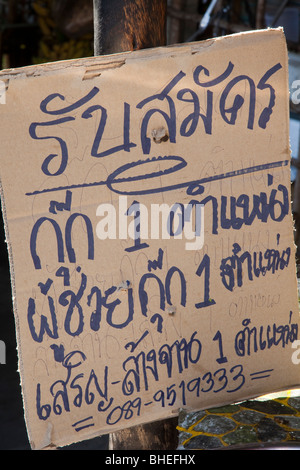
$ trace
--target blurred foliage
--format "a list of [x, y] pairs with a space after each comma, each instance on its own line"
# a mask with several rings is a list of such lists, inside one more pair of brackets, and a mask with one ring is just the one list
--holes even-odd
[[[92, 0], [81, 0], [81, 3], [68, 0], [0, 0], [0, 68], [11, 68], [34, 64], [93, 56], [93, 26], [91, 20], [91, 10]], [[76, 34], [69, 34], [68, 28], [70, 24], [77, 29]]]
[[52, 6], [53, 0], [36, 0], [31, 4], [35, 13], [41, 36], [39, 43], [38, 55], [32, 59], [34, 64], [39, 63], [63, 60], [91, 56], [93, 55], [93, 33], [88, 33], [78, 38], [68, 38], [58, 29], [57, 24], [53, 18], [52, 11]]

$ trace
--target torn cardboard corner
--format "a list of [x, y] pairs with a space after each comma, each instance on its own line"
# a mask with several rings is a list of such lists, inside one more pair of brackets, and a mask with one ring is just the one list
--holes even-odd
[[9, 246], [19, 358], [26, 423], [32, 448], [39, 449], [51, 444], [58, 447], [139, 424], [171, 417], [181, 408], [197, 410], [239, 401], [274, 391], [299, 386], [300, 376], [292, 345], [299, 339], [299, 319], [290, 198], [289, 118], [286, 44], [282, 30], [265, 30], [235, 35], [200, 43], [49, 64], [0, 72], [0, 80], [9, 82], [4, 103], [0, 103], [1, 123], [0, 168], [3, 212]]

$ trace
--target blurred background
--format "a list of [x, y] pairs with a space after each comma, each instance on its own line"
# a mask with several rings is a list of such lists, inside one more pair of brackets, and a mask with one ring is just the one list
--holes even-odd
[[[93, 55], [93, 0], [0, 0], [0, 63], [2, 68], [8, 68]], [[167, 44], [181, 43], [192, 40], [199, 40], [244, 31], [264, 28], [270, 26], [283, 26], [290, 52], [300, 53], [299, 33], [300, 29], [300, 1], [258, 0], [168, 0], [167, 21]], [[202, 31], [197, 31], [204, 14], [210, 12], [208, 26]]]
[[[300, 1], [257, 0], [168, 0], [167, 17], [167, 45], [205, 39], [245, 31], [279, 26], [283, 26], [287, 41], [289, 57], [290, 122], [292, 210], [295, 222], [295, 240], [297, 247], [297, 271], [300, 278], [300, 164], [299, 156], [300, 142]], [[20, 67], [34, 64], [92, 56], [94, 55], [93, 0], [0, 0], [0, 69]], [[19, 375], [17, 371], [17, 358], [14, 319], [11, 301], [11, 290], [5, 236], [1, 219], [0, 226], [0, 339], [6, 346], [5, 362], [0, 365], [0, 450], [21, 449], [30, 449], [24, 421]], [[71, 446], [66, 449], [108, 449], [108, 437], [105, 436]]]

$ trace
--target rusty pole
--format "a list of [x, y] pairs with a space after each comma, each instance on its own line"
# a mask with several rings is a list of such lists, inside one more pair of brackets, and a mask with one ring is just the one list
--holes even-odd
[[[114, 53], [137, 50], [152, 47], [162, 46], [166, 44], [166, 26], [167, 0], [93, 0], [94, 14], [94, 55], [104, 55]], [[176, 431], [177, 417], [137, 426], [110, 434], [110, 450], [175, 450], [178, 444], [177, 429]]]

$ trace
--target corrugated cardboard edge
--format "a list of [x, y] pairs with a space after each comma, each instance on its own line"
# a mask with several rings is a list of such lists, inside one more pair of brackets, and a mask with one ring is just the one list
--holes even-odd
[[85, 67], [86, 71], [82, 78], [84, 80], [97, 76], [107, 69], [116, 68], [120, 67], [127, 62], [144, 59], [149, 60], [161, 57], [165, 58], [174, 54], [192, 54], [201, 53], [201, 51], [205, 51], [215, 43], [229, 41], [238, 36], [241, 37], [270, 33], [277, 33], [281, 32], [284, 38], [284, 34], [282, 26], [277, 28], [271, 28], [242, 32], [233, 34], [195, 42], [178, 44], [159, 47], [100, 56], [94, 56], [76, 59], [71, 59], [34, 65], [25, 66], [19, 68], [5, 69], [0, 72], [1, 79], [27, 78], [56, 73], [64, 71], [70, 67], [80, 68]]

